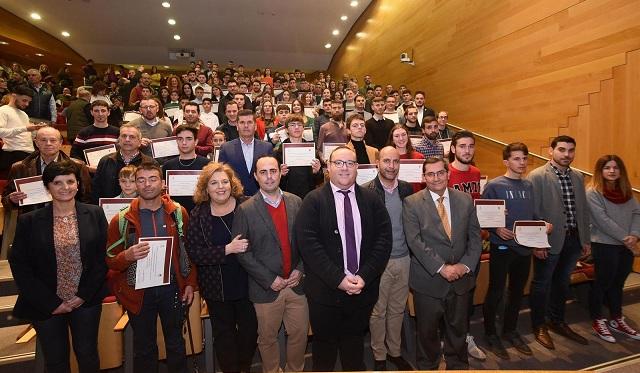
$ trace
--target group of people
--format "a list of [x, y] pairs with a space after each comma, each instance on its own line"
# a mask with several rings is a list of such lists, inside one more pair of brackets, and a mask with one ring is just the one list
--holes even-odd
[[[565, 301], [569, 297], [570, 275], [580, 257], [592, 251], [596, 272], [589, 303], [594, 332], [605, 341], [615, 342], [613, 332], [639, 340], [640, 335], [626, 323], [622, 311], [622, 291], [640, 235], [640, 212], [623, 161], [613, 154], [599, 158], [587, 187], [580, 172], [571, 169], [577, 143], [570, 136], [558, 136], [550, 143], [549, 162], [527, 174], [528, 147], [521, 142], [511, 143], [502, 152], [505, 174], [480, 187], [481, 172], [474, 163], [475, 137], [470, 131], [453, 132], [447, 125], [448, 113], [425, 108], [425, 92], [402, 90], [398, 106], [392, 86], [386, 93], [366, 75], [363, 88], [347, 76], [342, 89], [323, 76], [311, 88], [299, 70], [288, 76], [289, 98], [279, 101], [264, 88], [279, 83], [268, 70], [256, 72], [256, 95], [236, 91], [245, 74], [229, 66], [221, 79], [232, 96], [217, 100], [219, 125], [210, 128], [201, 118], [206, 101], [183, 101], [178, 119], [165, 116], [163, 98], [145, 95], [137, 102], [141, 117], [115, 127], [108, 124], [110, 104], [100, 98], [89, 104], [92, 123], [77, 131], [69, 158], [61, 149], [63, 137], [54, 127], [31, 123], [26, 113], [36, 94], [30, 87], [17, 86], [0, 110], [0, 136], [8, 146], [1, 159], [10, 163], [9, 182], [3, 194], [3, 205], [20, 211], [9, 261], [19, 292], [14, 315], [32, 321], [42, 345], [48, 372], [69, 370], [68, 326], [81, 372], [98, 371], [97, 335], [103, 296], [112, 292], [128, 313], [134, 334], [134, 371], [157, 371], [156, 319], [160, 316], [170, 372], [188, 370], [182, 330], [184, 315], [197, 289], [208, 307], [220, 369], [226, 372], [249, 372], [257, 346], [264, 371], [304, 371], [308, 336], [312, 333], [312, 370], [333, 371], [339, 358], [341, 371], [365, 370], [364, 337], [370, 331], [374, 370], [387, 370], [387, 362], [399, 370], [437, 370], [443, 355], [448, 369], [469, 369], [469, 357], [487, 358], [468, 331], [483, 239], [490, 241], [489, 288], [482, 308], [487, 349], [501, 359], [510, 359], [509, 345], [525, 356], [534, 354], [518, 330], [518, 316], [531, 266], [534, 272], [529, 299], [534, 339], [549, 350], [556, 347], [549, 331], [584, 345], [589, 341], [574, 331], [565, 320]], [[150, 254], [150, 237], [173, 238], [167, 285], [136, 289], [137, 262]], [[516, 220], [544, 220], [551, 248], [532, 248], [518, 245], [511, 228]], [[474, 199], [504, 199], [507, 212], [504, 228], [480, 229]], [[402, 322], [410, 290], [415, 304], [417, 347], [415, 367], [401, 352]], [[171, 170], [200, 170], [193, 197], [169, 197], [164, 176]], [[27, 194], [16, 190], [12, 180], [40, 174], [52, 203], [22, 206]], [[315, 141], [316, 157], [308, 166], [288, 166], [282, 144]], [[197, 65], [183, 77], [184, 85], [201, 87], [221, 77], [213, 63], [205, 69]], [[170, 158], [153, 158], [151, 140], [175, 135], [179, 154]], [[422, 159], [422, 181], [409, 183], [398, 178], [402, 159]], [[133, 198], [129, 206], [107, 221], [97, 201], [112, 197]], [[117, 144], [117, 152], [103, 156], [95, 166], [74, 158], [94, 146]], [[377, 177], [361, 185], [356, 182], [359, 164], [375, 164]], [[286, 361], [280, 362], [278, 336], [282, 323], [286, 331]], [[322, 87], [320, 100], [305, 100], [307, 91]], [[501, 329], [495, 323], [506, 291]], [[609, 307], [609, 317], [603, 316], [603, 304]], [[35, 132], [35, 150], [30, 135]]]

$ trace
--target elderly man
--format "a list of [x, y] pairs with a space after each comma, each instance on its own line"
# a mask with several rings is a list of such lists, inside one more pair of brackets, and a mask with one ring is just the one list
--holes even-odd
[[36, 69], [29, 69], [27, 72], [28, 85], [34, 92], [33, 98], [29, 105], [25, 110], [25, 111], [29, 117], [47, 121], [56, 122], [57, 110], [54, 96], [49, 87], [41, 82], [42, 78], [40, 72]]

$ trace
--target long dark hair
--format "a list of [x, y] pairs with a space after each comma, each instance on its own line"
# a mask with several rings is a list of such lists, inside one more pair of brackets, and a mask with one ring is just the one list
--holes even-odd
[[615, 181], [615, 186], [622, 194], [625, 200], [629, 200], [633, 197], [632, 192], [632, 187], [628, 177], [628, 175], [625, 164], [619, 156], [613, 154], [601, 156], [596, 162], [594, 168], [593, 176], [590, 181], [589, 188], [597, 191], [602, 194], [604, 194], [604, 188], [605, 182], [603, 176], [602, 177], [604, 166], [610, 161], [615, 161], [620, 171], [620, 177]]

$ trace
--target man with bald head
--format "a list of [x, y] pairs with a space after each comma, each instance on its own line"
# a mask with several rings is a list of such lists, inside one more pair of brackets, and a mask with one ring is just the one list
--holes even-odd
[[405, 198], [413, 193], [413, 188], [409, 183], [398, 179], [400, 167], [400, 155], [397, 149], [391, 146], [386, 146], [380, 150], [378, 159], [376, 161], [379, 176], [362, 186], [376, 192], [384, 204], [391, 220], [392, 236], [392, 246], [390, 258], [381, 277], [378, 300], [373, 309], [369, 323], [369, 327], [371, 334], [371, 346], [374, 357], [374, 371], [386, 371], [386, 360], [392, 362], [398, 370], [405, 371], [414, 369], [401, 355], [401, 334], [404, 312], [409, 290], [408, 284], [410, 263], [409, 250], [405, 238], [402, 217], [402, 205]]

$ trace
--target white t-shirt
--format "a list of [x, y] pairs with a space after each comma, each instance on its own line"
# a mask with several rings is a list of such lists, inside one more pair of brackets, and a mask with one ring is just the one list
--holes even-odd
[[219, 124], [219, 122], [218, 118], [216, 114], [212, 112], [206, 113], [201, 111], [200, 115], [200, 119], [206, 126], [210, 128], [214, 131], [218, 128]]
[[27, 114], [23, 111], [9, 105], [0, 106], [0, 136], [4, 143], [2, 149], [6, 151], [16, 151], [33, 152], [34, 150], [32, 136], [30, 132], [26, 128], [29, 124], [29, 119]]

